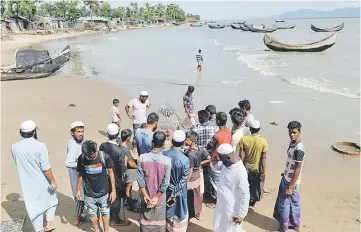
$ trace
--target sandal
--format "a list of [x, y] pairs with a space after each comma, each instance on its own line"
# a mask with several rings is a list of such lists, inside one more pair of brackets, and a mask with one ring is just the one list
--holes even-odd
[[45, 227], [45, 232], [50, 232], [56, 229], [55, 225], [50, 225], [52, 226], [47, 227], [49, 226]]

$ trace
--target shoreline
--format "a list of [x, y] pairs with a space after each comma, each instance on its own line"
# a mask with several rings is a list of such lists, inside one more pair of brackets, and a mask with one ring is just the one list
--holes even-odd
[[[21, 122], [26, 119], [33, 119], [39, 128], [39, 140], [48, 146], [50, 162], [58, 185], [60, 204], [55, 217], [55, 223], [59, 231], [79, 231], [90, 228], [87, 223], [78, 228], [72, 225], [73, 203], [68, 174], [64, 164], [66, 153], [66, 143], [69, 136], [69, 126], [72, 121], [81, 120], [85, 122], [85, 139], [91, 139], [97, 142], [98, 146], [107, 139], [101, 133], [106, 130], [106, 126], [109, 122], [109, 110], [113, 98], [118, 98], [120, 102], [120, 110], [123, 122], [123, 128], [131, 128], [131, 121], [125, 116], [124, 105], [135, 96], [129, 94], [127, 87], [81, 77], [55, 75], [47, 78], [35, 80], [1, 82], [2, 98], [2, 130], [1, 147], [2, 157], [1, 164], [2, 174], [1, 183], [7, 185], [1, 187], [2, 215], [2, 220], [19, 217], [26, 215], [22, 198], [16, 201], [10, 197], [12, 193], [22, 194], [14, 163], [10, 155], [11, 144], [20, 139], [18, 128]], [[345, 157], [339, 156], [326, 147], [322, 147], [314, 138], [310, 127], [301, 137], [305, 145], [307, 153], [300, 191], [302, 203], [302, 212], [301, 221], [302, 231], [310, 232], [321, 231], [359, 231], [360, 226], [359, 219], [359, 183], [353, 184], [360, 179], [352, 172], [359, 161], [358, 157]], [[251, 210], [245, 220], [244, 226], [247, 231], [258, 232], [276, 229], [277, 225], [272, 217], [272, 213], [278, 189], [280, 174], [283, 170], [288, 140], [285, 120], [280, 121], [278, 126], [269, 125], [266, 120], [267, 116], [260, 114], [259, 119], [263, 123], [261, 133], [268, 141], [270, 148], [267, 163], [267, 174], [265, 187], [272, 190], [272, 194], [266, 194], [255, 210]], [[213, 211], [203, 205], [202, 221], [193, 221], [188, 230], [190, 232], [202, 232], [211, 231]], [[157, 112], [159, 107], [156, 103], [155, 97], [151, 96], [152, 106], [149, 112]], [[138, 231], [136, 224], [120, 229], [122, 231]], [[126, 216], [135, 221], [140, 215], [126, 212]], [[201, 90], [197, 89], [195, 99], [204, 97]], [[30, 228], [28, 219], [23, 231]], [[2, 55], [14, 58], [2, 50]], [[77, 107], [67, 107], [74, 103]], [[152, 95], [161, 95], [154, 91]], [[51, 41], [43, 41], [39, 44], [46, 43]], [[100, 90], [102, 94], [94, 94]], [[341, 183], [337, 188], [335, 183]], [[333, 172], [328, 170], [338, 170]]]

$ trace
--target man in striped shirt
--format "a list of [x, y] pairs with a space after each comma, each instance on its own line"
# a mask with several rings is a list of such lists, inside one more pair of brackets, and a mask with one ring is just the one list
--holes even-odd
[[197, 71], [201, 72], [202, 68], [203, 58], [203, 56], [201, 52], [201, 49], [199, 49], [198, 52], [197, 56], [196, 54], [196, 59], [198, 64], [197, 69]]

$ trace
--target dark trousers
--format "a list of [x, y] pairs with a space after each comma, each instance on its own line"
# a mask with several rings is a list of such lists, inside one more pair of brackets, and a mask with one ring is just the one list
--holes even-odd
[[117, 193], [116, 199], [112, 204], [111, 202], [110, 209], [110, 219], [113, 220], [117, 220], [119, 219], [119, 215], [121, 207], [121, 202], [122, 198], [121, 191], [117, 190], [117, 191], [116, 195]]
[[133, 131], [134, 135], [133, 142], [132, 141], [133, 148], [137, 147], [137, 145], [135, 137], [136, 130], [140, 128], [144, 128], [146, 127], [146, 123], [138, 124], [133, 123]]

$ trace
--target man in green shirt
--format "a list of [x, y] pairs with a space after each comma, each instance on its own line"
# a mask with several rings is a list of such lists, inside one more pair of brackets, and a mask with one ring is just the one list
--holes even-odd
[[256, 120], [250, 121], [250, 129], [251, 135], [249, 135], [242, 137], [239, 143], [239, 153], [240, 157], [244, 164], [248, 173], [248, 179], [250, 186], [250, 206], [254, 207], [257, 201], [261, 201], [263, 194], [263, 187], [265, 179], [266, 167], [266, 153], [268, 149], [268, 145], [267, 140], [258, 134], [260, 127], [260, 122]]

